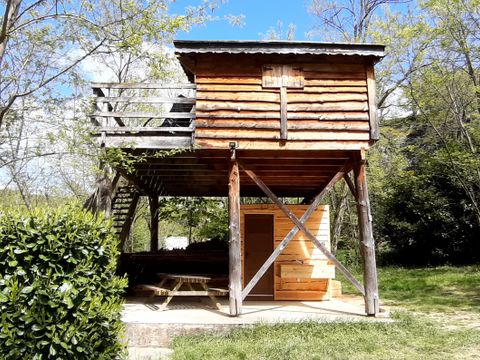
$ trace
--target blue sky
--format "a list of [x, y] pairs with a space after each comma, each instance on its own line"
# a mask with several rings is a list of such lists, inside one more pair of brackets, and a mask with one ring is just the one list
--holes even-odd
[[[315, 19], [306, 11], [310, 0], [230, 0], [225, 4], [221, 5], [219, 9], [215, 11], [214, 15], [221, 17], [229, 14], [238, 15], [242, 14], [245, 15], [245, 24], [242, 28], [236, 27], [232, 27], [226, 20], [220, 20], [207, 23], [205, 26], [199, 26], [192, 28], [189, 33], [182, 32], [177, 35], [177, 39], [196, 40], [257, 40], [261, 38], [261, 33], [266, 33], [270, 27], [276, 27], [278, 21], [282, 21], [284, 31], [288, 29], [288, 24], [292, 23], [296, 25], [297, 29], [295, 35], [295, 40], [306, 40], [305, 33], [312, 29], [315, 23]], [[198, 1], [186, 0], [178, 0], [172, 6], [171, 11], [177, 14], [181, 14], [186, 6], [198, 4]]]

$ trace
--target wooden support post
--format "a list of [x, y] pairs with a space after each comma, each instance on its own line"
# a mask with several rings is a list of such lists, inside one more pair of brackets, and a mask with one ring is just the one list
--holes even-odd
[[357, 207], [360, 241], [360, 252], [363, 262], [364, 281], [365, 293], [365, 307], [367, 315], [376, 315], [379, 311], [379, 301], [377, 275], [375, 253], [375, 245], [373, 236], [372, 219], [369, 201], [365, 168], [365, 160], [362, 159], [354, 165], [355, 182], [357, 197]]
[[245, 167], [240, 164], [240, 165], [245, 172], [257, 185], [279, 208], [314, 244], [318, 248], [323, 252], [326, 257], [334, 263], [338, 270], [340, 270], [345, 276], [359, 292], [365, 295], [364, 286], [355, 279], [355, 278], [336, 258], [305, 226], [288, 208], [286, 205], [281, 202], [278, 198], [265, 184], [253, 171], [245, 169]]
[[159, 215], [159, 207], [158, 194], [153, 196], [149, 196], [150, 218], [150, 252], [154, 252], [158, 251], [158, 237]]
[[240, 231], [240, 185], [239, 168], [238, 163], [235, 157], [235, 150], [232, 150], [232, 157], [229, 166], [229, 292], [230, 314], [232, 316], [237, 316], [241, 314], [242, 303], [241, 266], [241, 254]]
[[[300, 230], [297, 226], [294, 226], [285, 237], [269, 257], [242, 291], [242, 298], [245, 299], [253, 288], [281, 253]], [[325, 187], [316, 196], [311, 204], [299, 220], [304, 224], [313, 213], [325, 196], [335, 184], [339, 180], [341, 179], [345, 172], [342, 170], [335, 175]]]

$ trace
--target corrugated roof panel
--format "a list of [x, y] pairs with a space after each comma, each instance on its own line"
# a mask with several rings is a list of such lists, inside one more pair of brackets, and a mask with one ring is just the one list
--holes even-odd
[[177, 54], [263, 54], [325, 55], [367, 56], [381, 59], [384, 55], [385, 45], [373, 44], [335, 43], [308, 42], [300, 41], [194, 41], [178, 40], [174, 42]]

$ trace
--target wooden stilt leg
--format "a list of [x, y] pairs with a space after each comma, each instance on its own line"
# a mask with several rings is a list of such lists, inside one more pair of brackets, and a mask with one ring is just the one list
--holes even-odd
[[238, 162], [236, 160], [233, 154], [229, 167], [229, 245], [229, 289], [230, 315], [237, 316], [241, 314], [242, 301], [241, 288], [241, 255], [240, 232], [240, 183]]
[[158, 196], [150, 196], [149, 198], [150, 212], [151, 219], [150, 226], [151, 237], [150, 242], [150, 252], [154, 252], [158, 251], [158, 229], [159, 219], [158, 206], [159, 208]]
[[364, 160], [360, 160], [354, 167], [355, 181], [357, 200], [357, 207], [360, 241], [360, 252], [363, 262], [365, 297], [365, 307], [367, 315], [376, 315], [379, 311], [379, 301], [377, 275], [375, 253], [375, 245], [373, 235], [372, 220], [367, 185], [366, 172]]

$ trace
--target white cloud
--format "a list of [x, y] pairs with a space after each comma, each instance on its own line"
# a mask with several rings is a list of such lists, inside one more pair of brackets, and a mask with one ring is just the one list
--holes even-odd
[[388, 96], [380, 112], [382, 117], [386, 119], [403, 118], [411, 115], [412, 113], [408, 100], [405, 96], [402, 89], [397, 88]]
[[85, 59], [80, 65], [81, 70], [83, 74], [84, 79], [89, 81], [96, 82], [111, 82], [115, 81], [116, 76], [113, 70], [109, 67], [102, 61], [97, 56], [93, 56]]

